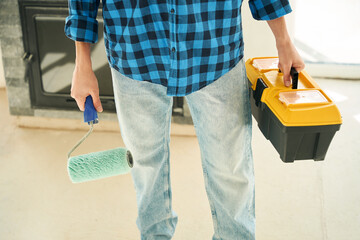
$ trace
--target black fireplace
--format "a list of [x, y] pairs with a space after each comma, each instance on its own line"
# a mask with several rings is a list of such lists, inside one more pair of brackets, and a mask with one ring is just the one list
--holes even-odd
[[[64, 33], [65, 18], [68, 16], [68, 0], [18, 0], [25, 52], [22, 59], [27, 63], [26, 74], [29, 81], [31, 104], [33, 108], [78, 109], [75, 100], [70, 96], [70, 92], [72, 76], [75, 64], [75, 46], [74, 41], [66, 37]], [[115, 112], [115, 107], [110, 67], [109, 67], [105, 51], [103, 35], [102, 2], [100, 4], [97, 19], [99, 24], [98, 35], [98, 42], [91, 45], [91, 53], [93, 69], [99, 83], [100, 98], [105, 112]], [[183, 106], [184, 104], [183, 97], [174, 97], [173, 115], [184, 116]]]

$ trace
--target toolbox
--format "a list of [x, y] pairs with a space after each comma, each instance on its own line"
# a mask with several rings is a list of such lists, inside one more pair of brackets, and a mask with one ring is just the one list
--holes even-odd
[[294, 160], [301, 160], [312, 159], [316, 161], [320, 160], [324, 160], [326, 153], [335, 134], [339, 130], [343, 120], [337, 107], [334, 103], [318, 85], [304, 70], [298, 74], [294, 68], [291, 69], [292, 84], [289, 88], [285, 86], [283, 80], [283, 76], [278, 67], [279, 58], [275, 57], [263, 57], [261, 58], [251, 58], [246, 61], [246, 69], [249, 86], [252, 115], [254, 116], [262, 133], [272, 144], [279, 154], [282, 162], [294, 162]]

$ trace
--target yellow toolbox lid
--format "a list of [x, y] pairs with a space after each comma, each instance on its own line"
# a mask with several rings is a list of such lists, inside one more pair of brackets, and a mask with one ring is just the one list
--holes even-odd
[[301, 71], [298, 75], [298, 89], [293, 89], [285, 86], [283, 80], [283, 73], [279, 72], [278, 65], [278, 57], [263, 57], [259, 58], [251, 58], [246, 61], [246, 66], [247, 76], [250, 82], [253, 91], [255, 91], [259, 77], [267, 87], [263, 91], [261, 97], [261, 102], [265, 103], [280, 121], [284, 126], [310, 126], [329, 125], [342, 124], [342, 119], [340, 113], [337, 107], [333, 102], [311, 77], [307, 74], [305, 70]]

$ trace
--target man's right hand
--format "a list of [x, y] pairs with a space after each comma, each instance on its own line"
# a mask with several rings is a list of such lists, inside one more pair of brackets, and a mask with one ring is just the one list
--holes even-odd
[[99, 96], [99, 92], [98, 81], [91, 67], [80, 67], [76, 66], [73, 73], [71, 89], [71, 97], [75, 99], [80, 110], [83, 111], [85, 110], [85, 101], [87, 96], [90, 95], [92, 96], [93, 102], [95, 108], [98, 112], [102, 112], [103, 110]]
[[103, 111], [99, 96], [99, 91], [98, 82], [96, 77], [92, 69], [90, 53], [91, 48], [90, 43], [85, 42], [75, 41], [76, 56], [75, 63], [75, 68], [73, 73], [71, 91], [71, 97], [75, 99], [80, 110], [83, 111], [85, 110], [85, 105], [86, 97], [90, 95], [92, 96], [93, 102], [95, 109], [99, 112]]

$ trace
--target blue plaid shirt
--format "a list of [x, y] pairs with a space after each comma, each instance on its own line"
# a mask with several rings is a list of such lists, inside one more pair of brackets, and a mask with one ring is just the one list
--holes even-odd
[[[243, 57], [243, 43], [241, 19], [241, 8], [242, 0], [144, 0], [102, 0], [102, 5], [104, 25], [104, 38], [106, 53], [110, 66], [130, 78], [162, 85], [166, 87], [168, 96], [184, 96], [200, 89], [212, 83], [233, 68]], [[69, 0], [69, 14], [65, 22], [65, 35], [73, 40], [92, 43], [96, 43], [98, 39], [98, 23], [96, 18], [100, 0]], [[271, 20], [282, 16], [292, 11], [288, 0], [249, 0], [250, 11], [256, 20]]]

